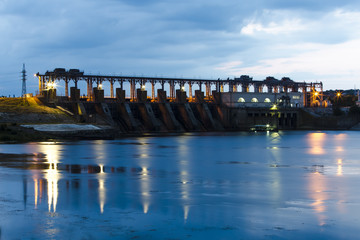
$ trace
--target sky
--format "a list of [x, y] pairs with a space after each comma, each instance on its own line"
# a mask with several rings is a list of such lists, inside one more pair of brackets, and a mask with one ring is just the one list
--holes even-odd
[[37, 72], [44, 73], [55, 68], [77, 68], [88, 74], [154, 76], [212, 79], [237, 77], [241, 75], [249, 75], [255, 80], [264, 80], [268, 75], [280, 79], [285, 76], [297, 81], [323, 82], [325, 89], [345, 89], [360, 88], [360, 0], [291, 0], [254, 0], [250, 1], [228, 0], [102, 0], [0, 0], [0, 64], [0, 95], [21, 95], [21, 73], [23, 62], [27, 66], [27, 92], [34, 93], [38, 87], [37, 79], [32, 75]]

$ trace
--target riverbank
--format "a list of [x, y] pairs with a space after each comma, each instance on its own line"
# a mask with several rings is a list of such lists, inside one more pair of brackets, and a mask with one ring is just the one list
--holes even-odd
[[29, 98], [0, 98], [0, 142], [13, 143], [36, 141], [44, 141], [61, 137], [45, 131], [37, 131], [36, 129], [23, 127], [22, 125], [31, 124], [39, 125], [46, 124], [75, 124], [76, 120], [57, 108], [50, 107], [45, 105], [36, 97], [31, 97]]
[[136, 136], [153, 135], [161, 136], [194, 132], [230, 132], [247, 131], [256, 125], [268, 125], [281, 130], [348, 130], [359, 123], [358, 119], [347, 115], [333, 117], [331, 109], [321, 109], [320, 113], [311, 109], [289, 108], [278, 109], [274, 111], [266, 108], [229, 108], [220, 104], [208, 103], [182, 103], [168, 102], [150, 103], [105, 101], [100, 103], [94, 102], [70, 102], [44, 103], [36, 97], [29, 98], [6, 98], [0, 99], [0, 142], [19, 142], [40, 141], [62, 139], [111, 139]]

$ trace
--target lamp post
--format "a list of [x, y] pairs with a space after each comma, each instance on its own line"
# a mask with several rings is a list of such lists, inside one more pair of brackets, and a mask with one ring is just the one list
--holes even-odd
[[337, 92], [336, 93], [336, 97], [335, 97], [337, 105], [339, 106], [341, 97], [342, 97], [342, 93], [339, 91]]

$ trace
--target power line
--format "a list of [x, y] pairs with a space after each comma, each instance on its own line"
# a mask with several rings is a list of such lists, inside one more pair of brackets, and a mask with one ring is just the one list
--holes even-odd
[[27, 74], [26, 76], [25, 64], [23, 64], [22, 77], [22, 96], [25, 96], [26, 94], [26, 78]]

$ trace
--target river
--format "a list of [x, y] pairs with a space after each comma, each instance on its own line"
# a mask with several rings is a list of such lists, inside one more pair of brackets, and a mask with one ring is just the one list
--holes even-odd
[[360, 189], [357, 185], [360, 181], [360, 150], [359, 146], [360, 132], [354, 131], [290, 131], [275, 133], [235, 133], [187, 134], [179, 136], [130, 138], [115, 140], [105, 140], [31, 143], [23, 144], [0, 144], [0, 239], [353, 239], [358, 238], [358, 229], [360, 222]]

